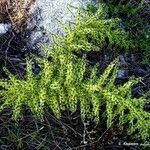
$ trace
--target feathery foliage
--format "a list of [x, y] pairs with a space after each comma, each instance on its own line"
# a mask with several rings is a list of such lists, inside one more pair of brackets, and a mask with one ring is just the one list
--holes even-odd
[[[129, 126], [129, 132], [130, 134], [136, 131], [138, 131], [137, 135], [143, 139], [148, 139], [150, 135], [150, 114], [144, 111], [143, 108], [146, 101], [144, 98], [132, 98], [130, 90], [133, 84], [137, 83], [137, 81], [132, 79], [122, 86], [117, 88], [114, 83], [118, 66], [118, 62], [116, 60], [108, 66], [108, 67], [101, 76], [97, 76], [97, 66], [92, 69], [89, 77], [86, 77], [86, 72], [89, 71], [86, 66], [86, 62], [84, 58], [78, 58], [70, 53], [67, 54], [54, 52], [48, 52], [50, 54], [42, 60], [38, 59], [37, 60], [41, 68], [41, 72], [37, 75], [32, 74], [32, 66], [30, 61], [28, 62], [26, 80], [18, 80], [15, 76], [8, 73], [10, 79], [6, 81], [1, 80], [0, 84], [3, 88], [0, 93], [2, 97], [2, 103], [3, 103], [0, 107], [0, 112], [6, 108], [11, 107], [13, 108], [13, 118], [16, 120], [21, 117], [22, 109], [24, 105], [28, 106], [31, 110], [37, 117], [42, 118], [44, 106], [47, 105], [51, 108], [56, 116], [60, 117], [62, 110], [68, 109], [74, 112], [77, 108], [77, 102], [80, 101], [81, 113], [82, 119], [89, 118], [94, 118], [97, 123], [99, 120], [99, 110], [102, 103], [106, 103], [107, 125], [109, 128], [117, 116], [119, 119], [119, 123], [118, 121], [120, 127], [128, 122]], [[52, 61], [48, 61], [48, 56], [52, 56]]]
[[134, 42], [133, 52], [137, 52], [138, 49], [143, 55], [143, 61], [148, 64], [150, 64], [150, 37], [149, 18], [149, 2], [146, 0], [124, 0], [126, 1], [118, 0], [117, 1], [111, 0], [108, 1], [104, 0], [99, 0], [100, 3], [104, 3], [103, 7], [105, 11], [108, 15], [107, 17], [112, 19], [117, 17], [118, 18], [121, 20], [121, 25], [125, 32], [128, 32], [129, 38], [132, 42], [131, 41], [132, 45]]
[[98, 6], [100, 7], [94, 9], [94, 6], [93, 9], [94, 13], [90, 10], [86, 9], [81, 9], [79, 10], [79, 14], [74, 21], [74, 23], [75, 27], [73, 28], [68, 27], [70, 26], [64, 25], [64, 30], [65, 28], [66, 35], [64, 39], [64, 43], [68, 50], [71, 51], [81, 52], [82, 51], [91, 51], [91, 50], [95, 51], [102, 50], [100, 49], [106, 45], [111, 48], [115, 46], [120, 48], [121, 49], [128, 49], [135, 46], [134, 45], [128, 38], [128, 32], [126, 32], [122, 29], [120, 25], [121, 21], [119, 18], [110, 18], [110, 20], [107, 16], [107, 13], [103, 7], [103, 5]]
[[[96, 5], [89, 4], [84, 8], [80, 9], [78, 15], [74, 21], [74, 28], [71, 28], [67, 25], [63, 25], [66, 35], [63, 39], [64, 46], [70, 51], [80, 52], [93, 51], [101, 51], [102, 48], [107, 47], [107, 50], [116, 49], [119, 53], [120, 51], [129, 52], [135, 52], [140, 51], [143, 55], [143, 61], [149, 65], [150, 47], [150, 31], [147, 25], [147, 21], [143, 19], [140, 21], [142, 15], [139, 13], [145, 5], [145, 2], [142, 0], [138, 3], [134, 4], [134, 0], [128, 2], [124, 4], [122, 1], [117, 4], [113, 1], [106, 2], [102, 1]], [[135, 7], [130, 7], [133, 5]]]

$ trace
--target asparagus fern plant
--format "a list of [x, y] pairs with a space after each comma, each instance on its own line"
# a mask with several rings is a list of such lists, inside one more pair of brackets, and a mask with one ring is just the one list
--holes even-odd
[[[119, 119], [118, 123], [120, 127], [127, 123], [129, 124], [129, 132], [130, 134], [136, 131], [138, 131], [137, 135], [143, 139], [150, 139], [150, 113], [143, 110], [144, 106], [147, 100], [143, 98], [132, 98], [131, 89], [133, 84], [137, 83], [137, 81], [132, 79], [122, 86], [118, 87], [115, 86], [114, 83], [118, 66], [118, 62], [116, 60], [108, 66], [108, 67], [101, 76], [97, 76], [97, 66], [92, 69], [89, 77], [85, 76], [87, 71], [86, 62], [84, 58], [78, 58], [70, 53], [67, 54], [51, 52], [48, 56], [52, 56], [52, 61], [48, 61], [47, 57], [41, 60], [37, 59], [41, 68], [40, 74], [36, 75], [32, 73], [32, 66], [30, 62], [28, 62], [26, 80], [20, 80], [10, 73], [8, 73], [10, 79], [6, 80], [1, 80], [0, 84], [3, 88], [0, 93], [2, 97], [2, 103], [0, 107], [0, 112], [6, 108], [11, 107], [13, 110], [13, 117], [15, 120], [21, 117], [22, 109], [24, 105], [28, 106], [31, 110], [37, 117], [42, 118], [43, 112], [45, 105], [48, 105], [53, 111], [56, 116], [60, 118], [61, 111], [67, 108], [72, 111], [76, 111], [77, 102], [80, 102], [82, 119], [89, 118], [94, 118], [97, 123], [99, 119], [99, 110], [102, 103], [106, 103], [107, 125], [109, 128], [117, 116]], [[92, 110], [90, 109], [92, 104]]]
[[104, 5], [103, 9], [107, 12], [108, 16], [107, 16], [109, 19], [114, 18], [120, 18], [121, 22], [121, 25], [125, 32], [128, 32], [128, 40], [129, 38], [132, 44], [134, 43], [133, 52], [137, 52], [138, 49], [143, 56], [143, 62], [147, 64], [150, 64], [150, 37], [149, 18], [149, 14], [147, 10], [149, 10], [149, 5], [147, 1], [145, 0], [137, 0], [139, 1], [133, 0], [116, 0], [118, 1], [110, 0], [109, 1], [103, 0], [99, 0], [99, 3], [103, 3]]
[[100, 51], [106, 44], [109, 48], [116, 47], [117, 47], [121, 49], [125, 49], [127, 50], [134, 47], [134, 43], [130, 40], [129, 39], [129, 33], [124, 31], [121, 27], [120, 25], [121, 21], [119, 18], [108, 18], [107, 15], [106, 11], [104, 9], [103, 5], [100, 5], [98, 9], [96, 11], [92, 12], [93, 11], [88, 11], [88, 9], [84, 10], [84, 9], [79, 10], [79, 14], [74, 21], [75, 28], [71, 28], [67, 25], [63, 25], [63, 26], [66, 33], [65, 39], [63, 36], [64, 41], [65, 42], [63, 42], [69, 51], [77, 51], [75, 52], [89, 51], [93, 50], [94, 51]]
[[[107, 124], [108, 128], [111, 126], [115, 118], [118, 118], [118, 124], [121, 128], [124, 124], [128, 124], [128, 128], [129, 134], [136, 133], [138, 137], [144, 140], [150, 140], [150, 114], [143, 109], [146, 103], [146, 99], [142, 97], [138, 98], [133, 98], [131, 92], [132, 86], [137, 83], [137, 80], [132, 79], [130, 80], [122, 86], [115, 86], [114, 82], [119, 64], [117, 60], [113, 61], [106, 69], [102, 75], [98, 75], [96, 66], [90, 70], [86, 61], [85, 57], [79, 58], [71, 52], [84, 50], [87, 51], [100, 48], [106, 41], [107, 38], [110, 46], [117, 44], [118, 47], [128, 48], [133, 45], [128, 38], [128, 34], [120, 28], [118, 19], [112, 19], [106, 20], [104, 16], [105, 16], [101, 8], [95, 13], [90, 15], [90, 17], [86, 15], [82, 17], [78, 17], [76, 20], [76, 27], [73, 29], [66, 27], [66, 32], [67, 34], [64, 38], [58, 37], [53, 46], [53, 52], [46, 48], [45, 47], [46, 53], [43, 59], [35, 58], [41, 69], [41, 71], [36, 76], [32, 71], [32, 61], [28, 61], [25, 80], [19, 80], [17, 77], [6, 70], [9, 78], [6, 80], [0, 80], [0, 86], [3, 88], [0, 92], [1, 100], [0, 111], [2, 111], [6, 108], [11, 107], [13, 110], [13, 118], [16, 120], [22, 116], [22, 108], [27, 105], [30, 109], [37, 117], [42, 118], [45, 106], [49, 106], [56, 116], [59, 118], [61, 114], [61, 111], [67, 109], [73, 112], [76, 111], [78, 102], [80, 103], [81, 111], [81, 116], [83, 120], [90, 118], [94, 118], [97, 123], [100, 119], [99, 114], [100, 107], [104, 102], [106, 106]], [[50, 62], [48, 58], [52, 58]], [[88, 77], [87, 72], [90, 74]]]

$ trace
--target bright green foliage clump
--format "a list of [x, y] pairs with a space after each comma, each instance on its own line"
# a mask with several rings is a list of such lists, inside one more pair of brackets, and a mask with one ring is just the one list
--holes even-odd
[[106, 45], [110, 48], [115, 46], [121, 49], [129, 49], [130, 47], [134, 47], [134, 45], [128, 38], [128, 32], [126, 32], [121, 28], [120, 24], [121, 20], [119, 18], [115, 18], [109, 19], [107, 16], [106, 12], [103, 8], [103, 5], [101, 5], [96, 9], [94, 9], [94, 12], [88, 11], [88, 9], [80, 11], [74, 22], [75, 28], [71, 28], [67, 26], [65, 26], [66, 35], [64, 39], [64, 43], [68, 50], [70, 51], [74, 51], [78, 52], [83, 51], [91, 51], [91, 50], [95, 51], [100, 50]]
[[[137, 130], [138, 131], [137, 135], [143, 139], [148, 139], [150, 135], [150, 114], [144, 111], [143, 108], [146, 101], [144, 98], [132, 98], [130, 90], [133, 84], [138, 82], [132, 79], [122, 86], [118, 87], [115, 86], [114, 83], [118, 66], [117, 60], [110, 64], [101, 76], [97, 76], [97, 67], [94, 67], [91, 71], [86, 68], [86, 62], [84, 58], [78, 58], [70, 53], [63, 54], [57, 50], [54, 52], [50, 52], [50, 56], [52, 57], [52, 61], [48, 61], [46, 56], [43, 60], [37, 59], [42, 71], [37, 75], [32, 74], [32, 67], [30, 62], [28, 62], [26, 80], [20, 80], [15, 77], [9, 73], [9, 80], [5, 81], [1, 80], [0, 85], [5, 89], [1, 91], [2, 101], [3, 103], [0, 107], [0, 112], [6, 108], [11, 107], [13, 108], [13, 118], [18, 119], [21, 115], [22, 109], [24, 105], [29, 107], [31, 110], [37, 117], [42, 118], [43, 112], [45, 105], [50, 107], [56, 116], [60, 118], [61, 111], [67, 108], [68, 109], [74, 112], [77, 108], [77, 102], [80, 102], [81, 112], [82, 119], [94, 117], [96, 122], [100, 121], [99, 114], [100, 105], [106, 103], [107, 124], [108, 128], [118, 116], [120, 128], [126, 123], [129, 123], [129, 132], [130, 134]], [[86, 76], [87, 71], [90, 72], [90, 76]]]
[[65, 25], [63, 26], [66, 33], [65, 39], [63, 36], [63, 46], [70, 51], [76, 52], [81, 53], [79, 52], [96, 51], [101, 51], [104, 47], [107, 51], [114, 50], [117, 52], [133, 52], [133, 53], [138, 51], [143, 54], [143, 59], [145, 63], [149, 64], [150, 48], [150, 30], [146, 23], [149, 21], [142, 19], [140, 12], [144, 6], [144, 1], [142, 0], [138, 3], [133, 0], [125, 2], [121, 1], [107, 1], [109, 2], [102, 1], [96, 5], [88, 4], [86, 8], [79, 10], [79, 14], [74, 21], [74, 28], [70, 28], [69, 26]]

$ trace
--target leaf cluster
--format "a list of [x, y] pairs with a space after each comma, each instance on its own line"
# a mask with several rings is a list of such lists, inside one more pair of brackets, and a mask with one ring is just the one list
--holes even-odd
[[[52, 52], [47, 51], [48, 55], [46, 55], [44, 59], [37, 58], [37, 61], [41, 69], [40, 73], [36, 75], [32, 73], [32, 64], [28, 60], [26, 80], [19, 80], [13, 75], [7, 71], [9, 79], [5, 81], [1, 80], [0, 85], [3, 89], [0, 93], [2, 97], [2, 103], [0, 107], [0, 112], [6, 108], [11, 107], [13, 110], [13, 119], [18, 120], [22, 115], [22, 109], [24, 106], [28, 106], [34, 115], [35, 114], [38, 118], [42, 118], [45, 106], [48, 106], [53, 111], [55, 115], [59, 118], [63, 110], [67, 109], [73, 112], [77, 111], [77, 103], [80, 102], [81, 116], [83, 120], [90, 118], [94, 118], [97, 123], [100, 121], [99, 115], [100, 107], [104, 103], [106, 106], [107, 126], [110, 127], [116, 118], [118, 118], [118, 124], [120, 128], [127, 123], [129, 127], [128, 130], [130, 134], [137, 132], [137, 136], [143, 139], [149, 139], [150, 131], [150, 114], [143, 109], [146, 103], [146, 99], [142, 98], [132, 98], [131, 87], [138, 81], [132, 79], [126, 83], [122, 86], [117, 87], [114, 83], [118, 67], [118, 61], [116, 60], [111, 63], [101, 76], [97, 76], [97, 69], [96, 65], [92, 70], [87, 69], [87, 64], [85, 58], [79, 58], [71, 53], [59, 53], [59, 49]], [[90, 76], [88, 78], [86, 75], [87, 70], [90, 72]], [[52, 60], [50, 62], [47, 58], [51, 56]]]
[[125, 30], [121, 28], [120, 22], [121, 24], [121, 20], [118, 18], [109, 18], [107, 17], [107, 13], [105, 10], [103, 5], [101, 5], [97, 7], [95, 7], [89, 4], [87, 8], [83, 9], [85, 8], [79, 10], [79, 14], [76, 18], [73, 23], [75, 27], [73, 28], [68, 27], [70, 26], [65, 25], [63, 26], [65, 30], [66, 34], [65, 38], [64, 39], [64, 43], [68, 50], [71, 51], [81, 52], [86, 51], [100, 51], [103, 47], [107, 45], [110, 48], [115, 47], [115, 46], [120, 48], [121, 49], [128, 49], [134, 47], [134, 44], [129, 39], [129, 33], [124, 31]]
[[121, 25], [124, 30], [124, 31], [129, 33], [129, 38], [132, 42], [131, 43], [135, 45], [134, 50], [133, 48], [132, 52], [137, 52], [137, 50], [143, 54], [143, 61], [147, 64], [149, 64], [150, 62], [150, 37], [149, 18], [149, 14], [147, 13], [149, 9], [149, 5], [147, 1], [145, 0], [116, 0], [118, 1], [110, 0], [111, 1], [103, 0], [98, 1], [101, 3], [104, 3], [104, 8], [108, 15], [108, 18], [117, 18], [121, 19]]

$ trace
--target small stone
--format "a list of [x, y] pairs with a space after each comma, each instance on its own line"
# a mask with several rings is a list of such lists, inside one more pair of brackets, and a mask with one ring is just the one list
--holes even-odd
[[41, 40], [39, 39], [41, 39], [43, 35], [41, 31], [35, 31], [35, 32], [31, 34], [30, 41], [31, 46], [32, 45], [35, 45], [37, 43], [39, 43], [37, 42]]
[[39, 74], [40, 70], [40, 68], [35, 68], [33, 71], [34, 74]]
[[127, 79], [128, 77], [128, 71], [123, 69], [120, 69], [117, 74], [117, 78], [120, 79]]
[[11, 26], [10, 24], [5, 24], [1, 23], [0, 26], [0, 35], [3, 34], [7, 33]]

